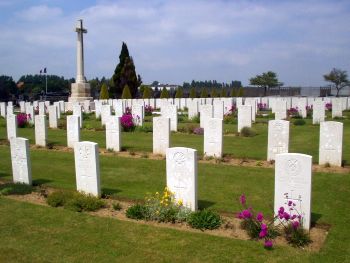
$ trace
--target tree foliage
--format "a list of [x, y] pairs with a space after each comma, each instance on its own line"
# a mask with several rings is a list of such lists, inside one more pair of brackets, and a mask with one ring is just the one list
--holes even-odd
[[204, 98], [208, 97], [208, 93], [206, 88], [203, 88], [201, 89], [200, 98]]
[[3, 75], [1, 76], [0, 77], [0, 100], [5, 101], [6, 101], [10, 100], [12, 96], [16, 96], [18, 94], [18, 90], [16, 86], [16, 84], [13, 80], [12, 77]]
[[163, 87], [160, 97], [161, 98], [169, 98], [169, 91], [164, 87]]
[[227, 90], [224, 88], [222, 88], [220, 93], [220, 97], [224, 97], [222, 98], [227, 97]]
[[109, 99], [109, 95], [107, 86], [104, 82], [101, 87], [100, 96], [99, 98], [103, 100], [108, 99]]
[[123, 90], [125, 85], [129, 85], [130, 93], [134, 98], [136, 96], [138, 88], [142, 82], [140, 75], [137, 75], [136, 72], [134, 62], [132, 58], [129, 53], [127, 46], [125, 42], [123, 42], [121, 52], [119, 56], [119, 62], [115, 69], [114, 73], [112, 77], [111, 86], [111, 93], [115, 96], [119, 97]]
[[176, 91], [175, 98], [183, 98], [183, 89], [180, 87], [178, 87]]
[[275, 72], [269, 71], [267, 72], [260, 74], [262, 75], [257, 75], [254, 77], [250, 78], [250, 85], [255, 85], [264, 88], [264, 94], [266, 97], [267, 89], [268, 89], [272, 87], [275, 87], [283, 84], [278, 81], [277, 75]]
[[124, 99], [132, 99], [132, 98], [129, 86], [126, 84], [123, 89], [122, 95], [121, 98]]
[[195, 87], [191, 87], [189, 97], [192, 98], [196, 98], [197, 97], [196, 92], [196, 91]]
[[333, 68], [330, 73], [323, 75], [325, 81], [330, 82], [331, 82], [333, 87], [336, 88], [337, 92], [336, 96], [338, 97], [339, 95], [340, 90], [345, 87], [350, 85], [350, 83], [348, 79], [347, 72], [342, 70], [341, 69]]
[[211, 96], [213, 98], [214, 98], [218, 97], [218, 93], [216, 88], [212, 88], [211, 93], [210, 97]]
[[145, 86], [143, 92], [143, 99], [147, 99], [151, 98], [151, 94], [152, 92], [150, 87], [149, 86]]

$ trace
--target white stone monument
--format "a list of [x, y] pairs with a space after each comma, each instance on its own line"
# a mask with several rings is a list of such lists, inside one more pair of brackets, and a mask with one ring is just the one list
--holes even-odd
[[162, 117], [154, 117], [153, 120], [153, 153], [156, 154], [166, 155], [166, 151], [170, 146], [170, 118]]
[[320, 133], [319, 156], [319, 165], [329, 164], [335, 166], [342, 166], [342, 155], [343, 133], [343, 123], [339, 122], [331, 121], [321, 122], [320, 127]]
[[134, 122], [136, 126], [143, 126], [144, 116], [144, 105], [138, 104], [140, 103], [134, 103], [132, 107], [132, 114]]
[[46, 147], [47, 143], [47, 126], [46, 115], [36, 115], [35, 118], [35, 144], [41, 146]]
[[224, 101], [219, 100], [215, 99], [214, 98], [213, 107], [213, 118], [222, 119], [223, 119], [224, 113]]
[[120, 117], [114, 116], [110, 116], [106, 121], [106, 148], [114, 151], [119, 152], [121, 149], [121, 128]]
[[200, 109], [200, 126], [201, 128], [205, 128], [206, 123], [207, 123], [209, 118], [213, 118], [213, 105], [208, 104], [206, 105], [202, 105]]
[[325, 106], [324, 101], [318, 100], [317, 100], [313, 102], [313, 124], [318, 124], [324, 121], [325, 121]]
[[177, 111], [177, 107], [176, 105], [169, 104], [165, 107], [162, 107], [161, 110], [161, 116], [166, 118], [170, 118], [170, 130], [173, 131], [177, 131], [177, 124], [178, 120]]
[[252, 107], [249, 105], [243, 105], [238, 107], [238, 123], [237, 128], [238, 126], [238, 132], [242, 132], [241, 131], [243, 127], [249, 127], [249, 129], [252, 125], [252, 113], [251, 115]]
[[296, 153], [276, 154], [275, 171], [275, 192], [274, 211], [277, 215], [280, 207], [284, 207], [285, 210], [288, 211], [288, 202], [291, 201], [297, 205], [293, 208], [296, 209], [301, 213], [303, 220], [302, 224], [304, 229], [309, 230], [311, 221], [311, 199], [312, 177], [312, 156]]
[[52, 128], [56, 128], [58, 127], [58, 123], [57, 108], [55, 105], [51, 105], [53, 106], [49, 106], [49, 127]]
[[167, 186], [171, 192], [173, 192], [177, 201], [182, 201], [184, 205], [189, 208], [193, 211], [196, 211], [198, 207], [197, 202], [197, 152], [195, 149], [180, 147], [176, 147], [172, 148], [168, 148], [166, 152], [166, 168]]
[[81, 129], [83, 125], [83, 121], [82, 106], [78, 103], [74, 103], [73, 108], [73, 115], [79, 116], [80, 119], [79, 120], [80, 127]]
[[17, 116], [13, 114], [8, 114], [6, 118], [7, 122], [6, 127], [7, 125], [7, 136], [8, 140], [10, 140], [17, 137]]
[[289, 128], [290, 124], [289, 121], [281, 120], [270, 120], [268, 123], [268, 144], [267, 159], [268, 161], [275, 160], [276, 153], [277, 154], [284, 153], [288, 153], [289, 147]]
[[102, 105], [101, 110], [101, 124], [104, 125], [105, 125], [107, 121], [111, 115], [112, 113], [112, 109], [111, 105], [107, 105], [109, 104], [105, 105]]
[[90, 194], [99, 197], [101, 196], [100, 181], [99, 156], [98, 144], [93, 142], [84, 141], [76, 143], [74, 147], [75, 167], [76, 179], [77, 191], [80, 191], [86, 194]]
[[221, 158], [223, 153], [223, 120], [220, 118], [208, 118], [204, 128], [204, 154], [205, 156], [209, 156], [217, 158]]
[[69, 115], [71, 116], [67, 116], [67, 146], [71, 148], [73, 148], [75, 143], [80, 141], [80, 126], [79, 121], [80, 123], [80, 117], [75, 115]]
[[32, 185], [31, 163], [30, 159], [29, 146], [29, 140], [24, 138], [18, 137], [17, 138], [13, 138], [10, 140], [11, 156], [12, 167], [13, 177], [13, 181], [16, 183], [22, 183], [30, 185]]
[[342, 117], [342, 113], [343, 109], [342, 100], [339, 98], [333, 98], [332, 101], [332, 118], [341, 117]]
[[89, 82], [88, 84], [84, 75], [84, 55], [83, 34], [88, 32], [87, 31], [87, 30], [83, 28], [83, 21], [81, 18], [77, 23], [75, 30], [77, 33], [77, 71], [76, 82], [71, 84], [71, 97], [69, 97], [69, 101], [72, 102], [76, 102], [88, 100], [92, 100], [92, 98], [90, 92], [90, 86]]

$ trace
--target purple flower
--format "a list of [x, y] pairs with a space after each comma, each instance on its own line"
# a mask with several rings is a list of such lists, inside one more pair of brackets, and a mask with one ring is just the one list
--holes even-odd
[[240, 203], [243, 205], [245, 205], [246, 201], [246, 198], [244, 194], [243, 193], [240, 197]]
[[265, 224], [261, 224], [261, 230], [266, 230], [267, 232], [267, 225]]
[[279, 214], [283, 214], [284, 212], [284, 207], [280, 207], [278, 213]]
[[260, 222], [264, 221], [263, 220], [263, 215], [260, 211], [257, 215], [256, 219]]
[[293, 202], [292, 201], [288, 201], [288, 206], [292, 206]]
[[259, 234], [259, 238], [264, 238], [267, 234], [267, 230], [261, 230]]
[[242, 213], [242, 214], [245, 219], [247, 218], [251, 218], [252, 216], [252, 215], [249, 209], [245, 209], [247, 210], [243, 210]]
[[290, 214], [286, 212], [284, 212], [283, 215], [283, 217], [285, 220], [289, 220], [290, 218]]
[[301, 224], [297, 221], [293, 221], [292, 223], [292, 227], [296, 230], [300, 225]]
[[237, 214], [237, 218], [242, 219], [244, 218], [242, 212], [241, 212]]
[[265, 240], [264, 247], [267, 248], [272, 248], [273, 244], [271, 240]]

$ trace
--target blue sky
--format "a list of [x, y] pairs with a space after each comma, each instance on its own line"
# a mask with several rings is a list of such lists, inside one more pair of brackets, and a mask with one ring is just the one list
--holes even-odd
[[350, 72], [350, 1], [321, 1], [260, 1], [256, 0], [246, 1], [187, 0], [167, 1], [156, 0], [140, 1], [107, 1], [77, 0], [73, 1], [55, 0], [0, 0], [0, 74], [11, 75], [16, 81], [22, 74], [35, 74], [46, 65], [48, 73], [75, 78], [76, 36], [74, 29], [77, 19], [82, 18], [89, 33], [84, 36], [85, 50], [85, 73], [87, 78], [111, 76], [117, 63], [122, 41], [126, 42], [135, 62], [137, 73], [142, 76], [144, 83], [150, 83], [155, 80], [166, 83], [182, 84], [183, 81], [215, 79], [221, 81], [241, 80], [247, 86], [250, 77], [271, 70], [277, 73], [281, 81], [287, 85], [300, 86], [315, 86], [326, 85], [321, 76], [336, 67]]

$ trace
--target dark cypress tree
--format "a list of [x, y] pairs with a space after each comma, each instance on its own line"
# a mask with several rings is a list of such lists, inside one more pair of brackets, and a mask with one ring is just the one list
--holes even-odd
[[189, 97], [192, 98], [196, 98], [197, 96], [196, 95], [196, 91], [195, 87], [191, 87]]
[[120, 97], [126, 83], [129, 87], [132, 97], [136, 97], [138, 88], [142, 82], [140, 75], [136, 74], [135, 66], [132, 58], [129, 53], [127, 46], [125, 42], [123, 42], [121, 52], [119, 56], [119, 62], [117, 66], [111, 79], [111, 83], [110, 92], [114, 97]]
[[169, 94], [168, 90], [164, 87], [163, 87], [160, 97], [161, 98], [169, 98]]
[[126, 84], [123, 89], [122, 95], [121, 98], [124, 99], [132, 99], [132, 97], [130, 91], [130, 90], [127, 84]]
[[181, 87], [179, 87], [176, 92], [175, 97], [176, 98], [183, 98], [183, 91]]

